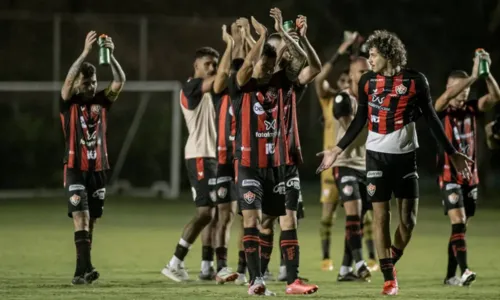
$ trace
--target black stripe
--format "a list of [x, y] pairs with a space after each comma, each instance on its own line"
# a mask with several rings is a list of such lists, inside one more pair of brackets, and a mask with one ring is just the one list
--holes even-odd
[[[376, 81], [368, 79], [369, 80], [369, 84], [368, 95], [373, 94], [375, 94], [372, 92], [376, 89], [377, 85]], [[379, 117], [379, 112], [378, 108], [372, 107], [371, 106], [372, 113], [373, 114], [367, 117], [371, 118], [373, 116]], [[378, 123], [374, 122], [372, 122], [372, 131], [374, 132], [378, 132]], [[374, 75], [373, 79], [377, 78], [376, 77], [376, 75]], [[370, 104], [369, 102], [368, 105]]]
[[[389, 109], [386, 120], [386, 129], [387, 133], [389, 133], [394, 132], [395, 128], [395, 114], [400, 100], [400, 96], [398, 94], [398, 97], [391, 97], [389, 105]], [[390, 80], [390, 86], [387, 86], [387, 82], [385, 88], [392, 90], [395, 90], [395, 82], [392, 77]]]
[[[259, 167], [259, 156], [264, 154], [259, 153], [258, 140], [256, 136], [256, 132], [258, 132], [258, 115], [253, 112], [253, 108], [255, 103], [260, 103], [257, 98], [256, 93], [251, 93], [251, 100], [248, 108], [250, 115], [250, 124], [248, 124], [250, 129], [251, 153], [250, 151], [251, 163], [251, 167]], [[247, 126], [244, 123], [243, 126]]]

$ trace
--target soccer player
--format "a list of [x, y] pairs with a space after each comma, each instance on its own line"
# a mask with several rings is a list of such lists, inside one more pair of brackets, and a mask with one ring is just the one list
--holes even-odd
[[[447, 153], [443, 153], [438, 156], [439, 167], [442, 171], [439, 176], [439, 185], [442, 193], [444, 209], [450, 220], [452, 229], [448, 247], [448, 264], [447, 273], [443, 284], [450, 285], [469, 286], [475, 279], [477, 275], [469, 269], [467, 261], [467, 250], [465, 238], [467, 222], [475, 214], [477, 194], [477, 188], [479, 181], [477, 169], [476, 142], [476, 116], [481, 112], [487, 111], [500, 101], [500, 89], [494, 77], [490, 74], [485, 78], [489, 93], [476, 100], [468, 100], [469, 96], [470, 86], [478, 80], [479, 59], [485, 59], [491, 62], [488, 53], [482, 53], [474, 58], [472, 72], [470, 76], [464, 71], [457, 70], [451, 72], [448, 78], [446, 91], [438, 98], [434, 106], [437, 113], [442, 120], [447, 138], [455, 147], [474, 161], [472, 168], [472, 177], [467, 179], [450, 167], [450, 158]], [[461, 277], [455, 277], [457, 265], [461, 267]]]
[[222, 29], [222, 37], [226, 45], [226, 49], [220, 63], [214, 82], [213, 92], [216, 105], [217, 145], [217, 172], [216, 179], [217, 213], [218, 215], [215, 236], [215, 251], [217, 259], [217, 271], [216, 280], [219, 284], [234, 281], [238, 278], [238, 273], [232, 271], [227, 265], [227, 244], [229, 240], [230, 230], [233, 219], [236, 212], [236, 192], [234, 170], [233, 155], [235, 132], [235, 122], [234, 115], [227, 87], [227, 80], [231, 73], [235, 73], [239, 68], [243, 62], [244, 52], [244, 45], [242, 37], [235, 22], [231, 27], [232, 36], [227, 33], [225, 24]]
[[114, 44], [109, 36], [102, 46], [111, 50], [110, 65], [113, 75], [113, 80], [107, 88], [97, 92], [97, 79], [95, 66], [85, 61], [96, 40], [96, 31], [91, 31], [86, 35], [84, 50], [69, 70], [61, 90], [60, 113], [65, 140], [64, 173], [64, 185], [68, 199], [68, 216], [73, 218], [74, 228], [74, 238], [77, 254], [76, 268], [72, 282], [74, 285], [90, 283], [98, 279], [100, 275], [94, 268], [91, 262], [91, 247], [93, 236], [93, 232], [97, 219], [102, 216], [105, 197], [106, 173], [109, 168], [106, 139], [107, 129], [107, 114], [122, 89], [125, 82], [125, 75], [113, 54]]
[[[367, 135], [367, 128], [365, 127], [352, 144], [341, 153], [333, 165], [334, 167], [333, 171], [336, 183], [345, 212], [346, 217], [345, 234], [345, 250], [344, 257], [337, 281], [352, 281], [358, 279], [369, 281], [371, 274], [363, 258], [362, 247], [362, 222], [365, 212], [371, 209], [371, 205], [367, 202], [366, 195], [366, 154], [365, 143]], [[338, 130], [336, 138], [337, 142], [341, 140], [355, 115], [358, 107], [357, 102], [357, 98], [358, 92], [357, 87], [361, 76], [369, 70], [370, 66], [367, 59], [359, 56], [350, 63], [350, 74], [351, 84], [350, 88], [342, 91], [335, 98], [334, 102], [333, 113]], [[355, 273], [352, 272], [352, 262], [353, 258], [355, 262]]]
[[[331, 149], [334, 145], [334, 140], [337, 135], [337, 122], [335, 122], [332, 112], [334, 109], [334, 97], [340, 91], [346, 90], [351, 86], [349, 74], [349, 70], [343, 70], [337, 81], [337, 89], [333, 89], [328, 82], [327, 79], [341, 57], [347, 54], [348, 49], [355, 43], [358, 37], [357, 31], [341, 44], [336, 52], [329, 61], [324, 64], [321, 73], [315, 78], [315, 89], [319, 99], [323, 114], [324, 126], [324, 145], [323, 149]], [[331, 229], [335, 216], [338, 198], [338, 192], [332, 172], [321, 172], [321, 191], [322, 215], [320, 233], [323, 259], [321, 266], [322, 270], [326, 271], [330, 271], [334, 268], [332, 260], [330, 258], [330, 247]], [[365, 215], [364, 223], [365, 235], [369, 256], [368, 266], [370, 270], [376, 270], [378, 267], [375, 260], [375, 250], [371, 234], [372, 232], [371, 211], [368, 211]], [[348, 248], [344, 248], [344, 257], [343, 261], [347, 265], [351, 266], [351, 253]], [[347, 276], [342, 279], [347, 279]], [[353, 279], [355, 277], [349, 276]]]
[[[449, 155], [450, 160], [459, 173], [469, 179], [471, 175], [469, 165], [472, 161], [466, 156], [458, 152], [446, 137], [442, 126], [434, 110], [427, 80], [423, 74], [406, 68], [406, 52], [404, 44], [395, 34], [381, 30], [373, 33], [367, 40], [370, 55], [369, 60], [372, 70], [362, 75], [358, 87], [358, 110], [346, 133], [333, 149], [325, 150], [317, 155], [323, 155], [323, 160], [317, 171], [319, 172], [331, 167], [341, 153], [352, 143], [368, 121], [368, 135], [366, 143], [367, 190], [368, 198], [372, 203], [374, 215], [374, 230], [380, 265], [385, 281], [382, 294], [395, 296], [398, 292], [398, 285], [394, 272], [394, 265], [400, 258], [409, 241], [416, 222], [418, 203], [418, 177], [416, 165], [416, 151], [418, 145], [415, 122], [421, 114], [425, 116], [433, 134]], [[397, 199], [400, 222], [396, 232], [393, 246], [391, 248], [390, 227], [390, 200], [393, 193]]]
[[188, 280], [188, 274], [184, 266], [184, 259], [190, 248], [202, 231], [202, 259], [200, 279], [212, 279], [215, 275], [212, 264], [214, 253], [210, 230], [204, 228], [212, 222], [215, 212], [216, 193], [215, 189], [217, 160], [216, 155], [216, 114], [212, 91], [219, 58], [219, 53], [211, 47], [204, 47], [196, 50], [194, 65], [194, 76], [184, 83], [180, 97], [180, 104], [189, 134], [185, 148], [185, 157], [189, 180], [191, 184], [194, 203], [197, 208], [195, 216], [185, 227], [180, 240], [176, 247], [174, 255], [170, 261], [161, 271], [167, 277], [178, 282]]

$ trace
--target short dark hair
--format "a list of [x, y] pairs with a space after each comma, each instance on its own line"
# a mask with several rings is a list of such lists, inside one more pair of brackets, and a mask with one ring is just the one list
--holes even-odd
[[469, 77], [468, 73], [466, 71], [462, 70], [452, 70], [448, 76], [448, 78], [460, 78], [465, 79]]
[[92, 64], [88, 62], [83, 62], [80, 68], [80, 73], [82, 74], [83, 78], [89, 78], [96, 74], [96, 67]]
[[343, 69], [339, 75], [340, 75], [340, 76], [344, 74], [349, 75], [350, 69], [348, 68], [344, 68], [346, 69]]
[[267, 41], [274, 39], [281, 40], [282, 40], [282, 38], [280, 34], [278, 33], [273, 33], [269, 35], [267, 39]]
[[206, 56], [210, 56], [215, 58], [219, 58], [220, 56], [218, 51], [213, 48], [209, 47], [203, 47], [198, 49], [197, 49], [195, 53], [195, 59], [198, 59]]
[[369, 49], [376, 48], [381, 55], [383, 57], [388, 60], [392, 63], [393, 67], [400, 66], [402, 67], [406, 65], [407, 61], [407, 55], [405, 46], [402, 41], [398, 38], [396, 34], [385, 30], [376, 30], [373, 34], [369, 36], [366, 43]]
[[262, 56], [265, 56], [269, 58], [276, 58], [277, 56], [276, 49], [272, 45], [265, 43], [262, 52]]

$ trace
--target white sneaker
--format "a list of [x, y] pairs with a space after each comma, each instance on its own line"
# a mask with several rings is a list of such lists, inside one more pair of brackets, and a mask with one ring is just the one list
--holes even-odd
[[238, 273], [238, 277], [237, 278], [234, 282], [235, 284], [240, 286], [247, 285], [248, 283], [248, 281], [245, 275], [246, 274], [240, 273]]
[[444, 284], [446, 285], [455, 286], [462, 286], [461, 279], [455, 276], [444, 280]]
[[276, 293], [271, 291], [270, 290], [266, 288], [264, 295], [265, 296], [276, 296]]
[[268, 270], [267, 269], [264, 273], [263, 279], [266, 281], [274, 281], [273, 274]]
[[468, 286], [474, 282], [476, 278], [476, 273], [471, 271], [468, 269], [466, 269], [464, 273], [462, 275], [460, 280], [463, 287], [464, 286]]
[[168, 264], [162, 269], [161, 273], [165, 276], [176, 282], [188, 281], [189, 277], [189, 276], [187, 272], [183, 266], [179, 264], [175, 266], [171, 266]]
[[277, 280], [280, 281], [287, 281], [287, 275], [286, 266], [280, 266], [280, 268]]
[[223, 284], [227, 282], [231, 282], [236, 280], [238, 278], [238, 274], [237, 272], [233, 272], [230, 268], [226, 267], [224, 268], [222, 268], [216, 275], [216, 280], [217, 284]]
[[265, 283], [262, 277], [257, 277], [251, 286], [249, 286], [248, 293], [250, 295], [264, 295], [266, 290]]

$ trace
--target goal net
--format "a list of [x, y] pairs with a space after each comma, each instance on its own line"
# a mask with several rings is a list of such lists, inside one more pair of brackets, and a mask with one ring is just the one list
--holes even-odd
[[[116, 102], [111, 109], [108, 119], [108, 154], [112, 168], [108, 175], [107, 193], [128, 195], [136, 197], [145, 197], [160, 196], [166, 198], [176, 198], [179, 194], [182, 150], [181, 133], [182, 129], [180, 108], [177, 100], [182, 85], [176, 81], [128, 81]], [[59, 105], [61, 82], [21, 82], [0, 82], [0, 107], [5, 115], [0, 120], [4, 140], [0, 149], [2, 164], [2, 171], [0, 177], [0, 198], [59, 197], [63, 192], [63, 161], [64, 143], [59, 114]], [[99, 82], [98, 90], [105, 88], [110, 82]]]

